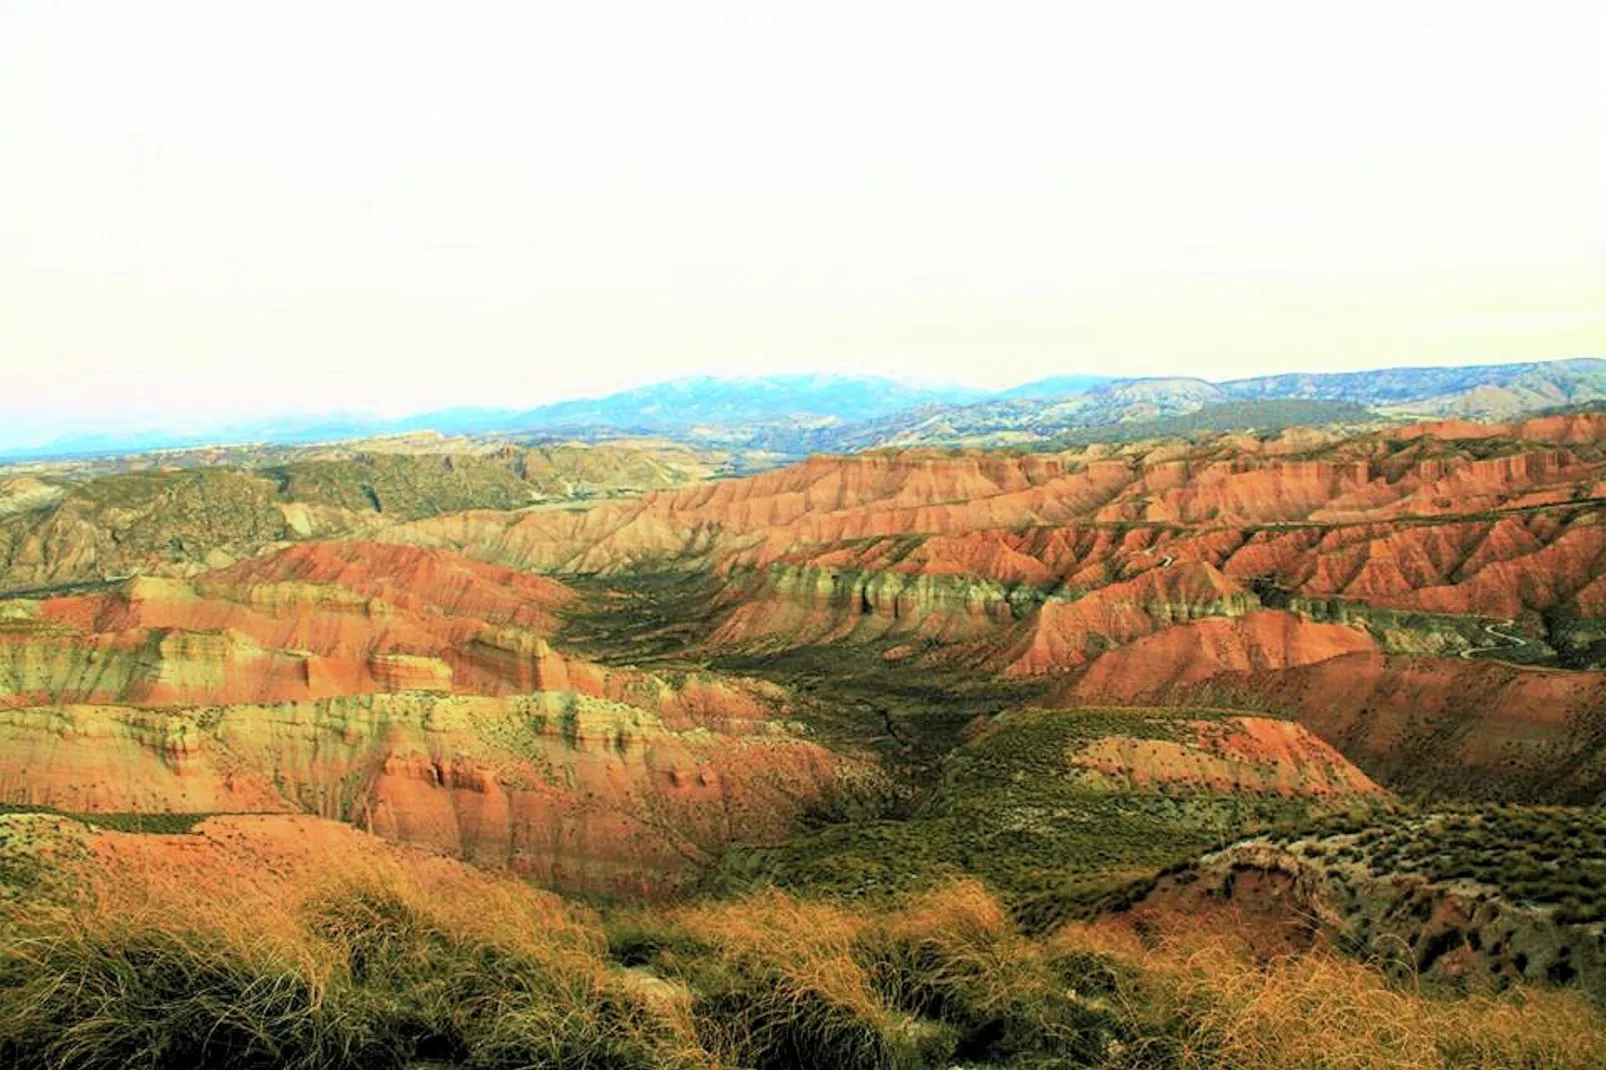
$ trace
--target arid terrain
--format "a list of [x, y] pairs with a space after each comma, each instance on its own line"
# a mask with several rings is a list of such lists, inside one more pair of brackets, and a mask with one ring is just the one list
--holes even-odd
[[1606, 3], [983, 2], [387, 3], [0, 0], [0, 1070], [1606, 1070]]
[[0, 474], [0, 1054], [7, 1065], [939, 1067], [1599, 1066], [1606, 1061], [1606, 823], [1606, 414], [1575, 410], [1498, 422], [1366, 420], [1232, 431], [1205, 427], [1009, 451], [949, 441], [797, 460], [660, 439], [544, 444], [437, 436], [16, 465]]

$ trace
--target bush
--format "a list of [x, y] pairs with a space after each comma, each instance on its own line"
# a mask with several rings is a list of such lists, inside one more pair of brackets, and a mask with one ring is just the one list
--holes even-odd
[[1219, 925], [1199, 926], [1196, 919], [1184, 919], [1177, 930], [1152, 934], [1147, 941], [1111, 925], [1069, 926], [1050, 942], [1062, 953], [1100, 954], [1116, 959], [1133, 971], [1131, 985], [1121, 1002], [1133, 1014], [1131, 1029], [1140, 1042], [1153, 1044], [1140, 1061], [1106, 1065], [1308, 1070], [1384, 1067], [1406, 1070], [1584, 1068], [1606, 1065], [1606, 1032], [1597, 1009], [1573, 992], [1517, 990], [1496, 995], [1428, 996], [1412, 988], [1393, 984], [1377, 969], [1324, 949], [1266, 957]]

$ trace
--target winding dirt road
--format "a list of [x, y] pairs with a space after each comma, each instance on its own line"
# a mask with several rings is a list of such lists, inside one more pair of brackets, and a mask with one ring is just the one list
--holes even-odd
[[1496, 644], [1469, 648], [1459, 654], [1463, 659], [1472, 660], [1479, 654], [1495, 651], [1510, 651], [1517, 650], [1529, 645], [1530, 640], [1520, 635], [1501, 631], [1500, 628], [1510, 628], [1514, 626], [1514, 620], [1503, 620], [1497, 625], [1493, 623], [1485, 623], [1482, 628], [1491, 636], [1504, 642]]

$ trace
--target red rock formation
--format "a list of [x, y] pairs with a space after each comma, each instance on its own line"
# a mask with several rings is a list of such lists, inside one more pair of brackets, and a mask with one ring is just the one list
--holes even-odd
[[1506, 437], [1529, 441], [1576, 444], [1606, 442], [1606, 413], [1577, 413], [1535, 418], [1517, 423], [1480, 423], [1464, 420], [1429, 421], [1397, 430], [1393, 436], [1401, 440], [1429, 437], [1448, 441], [1473, 440]]
[[302, 543], [270, 556], [249, 560], [227, 569], [206, 574], [198, 583], [199, 591], [274, 609], [286, 601], [293, 606], [306, 589], [295, 585], [333, 588], [414, 613], [471, 618], [489, 623], [517, 626], [548, 634], [556, 627], [555, 613], [573, 600], [574, 593], [556, 580], [472, 561], [457, 555], [404, 546], [360, 542]]
[[304, 701], [348, 695], [417, 690], [462, 694], [505, 695], [537, 691], [571, 691], [623, 701], [654, 711], [675, 726], [745, 724], [770, 718], [781, 703], [774, 689], [754, 682], [691, 677], [675, 686], [643, 672], [605, 669], [553, 649], [544, 637], [556, 627], [555, 612], [572, 601], [574, 592], [554, 581], [481, 564], [444, 551], [356, 543], [304, 545], [207, 575], [195, 581], [138, 579], [111, 593], [47, 599], [0, 631], [0, 707], [72, 702], [175, 706]]
[[1153, 568], [1128, 581], [1110, 584], [1079, 597], [1050, 599], [1039, 609], [1026, 641], [1006, 654], [1008, 675], [1025, 676], [1064, 671], [1081, 664], [1115, 644], [1127, 643], [1197, 617], [1241, 614], [1256, 604], [1241, 586], [1208, 564], [1187, 561], [1174, 567]]
[[1598, 712], [1606, 707], [1606, 673], [1525, 668], [1491, 661], [1393, 656], [1377, 651], [1363, 633], [1339, 626], [1283, 621], [1270, 632], [1260, 624], [1253, 638], [1243, 633], [1248, 617], [1235, 621], [1207, 620], [1178, 627], [1108, 653], [1062, 689], [1058, 701], [1174, 706], [1210, 706], [1271, 711], [1295, 717], [1375, 775], [1404, 787], [1486, 797], [1594, 799], [1599, 791]]
[[[1000, 663], [1018, 675], [1066, 671], [1103, 645], [1150, 632], [1123, 602], [1163, 602], [1171, 608], [1156, 623], [1254, 607], [1243, 591], [1270, 582], [1292, 598], [1357, 601], [1382, 608], [1507, 619], [1561, 609], [1591, 617], [1606, 603], [1600, 531], [1585, 503], [1606, 480], [1600, 417], [1579, 417], [1492, 428], [1474, 440], [1464, 428], [1413, 429], [1341, 440], [1286, 435], [1267, 442], [1232, 435], [1201, 445], [1098, 447], [1058, 455], [898, 452], [815, 459], [787, 469], [575, 512], [475, 513], [398, 526], [381, 537], [411, 543], [454, 546], [475, 557], [539, 569], [615, 571], [643, 564], [710, 564], [740, 587], [713, 642], [762, 649], [835, 641], [916, 638], [1003, 650], [1030, 643]], [[1137, 575], [1175, 564], [1183, 576], [1204, 566], [1225, 576], [1228, 589], [1155, 599], [1118, 589]], [[1013, 587], [1051, 595], [1040, 615], [1032, 608], [1041, 597], [1013, 598]], [[1106, 603], [1066, 608], [1113, 584]]]
[[[1493, 456], [1485, 438], [1476, 457], [1416, 431], [1326, 444], [1310, 459], [1292, 459], [1261, 443], [1251, 450], [1231, 439], [1195, 448], [1135, 446], [1114, 454], [1102, 446], [1067, 454], [1016, 456], [981, 453], [882, 452], [843, 458], [816, 458], [790, 468], [745, 479], [713, 483], [577, 513], [551, 509], [520, 514], [472, 513], [398, 526], [384, 533], [386, 540], [459, 547], [472, 556], [543, 570], [609, 571], [652, 559], [690, 558], [764, 566], [803, 547], [912, 534], [949, 537], [1043, 526], [1128, 523], [1215, 527], [1298, 523], [1343, 524], [1559, 504], [1590, 495], [1606, 474], [1596, 419], [1501, 428]], [[1037, 570], [1016, 561], [1014, 571], [1024, 579]], [[1008, 572], [1008, 561], [985, 566]], [[1532, 432], [1532, 439], [1499, 437]]]
[[1228, 673], [1273, 672], [1312, 664], [1347, 655], [1375, 653], [1376, 645], [1364, 631], [1346, 626], [1317, 623], [1291, 613], [1262, 610], [1235, 619], [1215, 618], [1195, 621], [1151, 635], [1105, 654], [1091, 665], [1072, 691], [1077, 700], [1092, 704], [1136, 702], [1141, 697], [1165, 693]]
[[[1472, 718], [1485, 742], [1465, 751], [1481, 762], [1516, 735], [1538, 748], [1557, 743], [1589, 682], [1513, 683], [1482, 690], [1489, 668], [1459, 658], [1405, 659], [1382, 650], [1474, 652], [1486, 626], [1538, 638], [1547, 620], [1606, 616], [1606, 417], [1586, 414], [1499, 425], [1438, 424], [1346, 438], [1292, 433], [1264, 441], [1240, 434], [1193, 444], [1102, 446], [1055, 455], [897, 452], [812, 460], [788, 469], [574, 514], [550, 512], [441, 518], [389, 530], [382, 538], [457, 547], [472, 556], [533, 567], [607, 572], [640, 566], [708, 565], [730, 581], [709, 645], [753, 651], [845, 642], [876, 644], [890, 660], [971, 665], [1023, 679], [1063, 679], [1077, 699], [1197, 701], [1211, 695], [1295, 712], [1336, 740], [1370, 716], [1376, 740], [1404, 730], [1414, 701]], [[1372, 631], [1257, 609], [1289, 605], [1323, 618], [1372, 621]], [[1429, 627], [1402, 614], [1466, 619]], [[1324, 706], [1320, 686], [1355, 695]]]
[[[1475, 725], [1477, 739], [1456, 744], [1468, 761], [1499, 763], [1508, 743], [1554, 744], [1597, 693], [1592, 675], [1524, 672], [1455, 658], [1402, 658], [1384, 630], [1320, 622], [1274, 604], [1343, 619], [1381, 610], [1475, 617], [1471, 629], [1512, 619], [1533, 635], [1544, 616], [1606, 617], [1605, 419], [1573, 416], [1483, 430], [1446, 425], [1336, 440], [1327, 435], [1227, 436], [1195, 444], [1100, 446], [1057, 454], [889, 452], [813, 460], [782, 470], [595, 506], [454, 514], [385, 528], [371, 542], [301, 544], [181, 581], [135, 580], [119, 591], [5, 605], [0, 627], [0, 706], [57, 708], [83, 702], [146, 709], [93, 724], [101, 742], [161, 737], [162, 769], [196, 761], [150, 708], [247, 707], [258, 710], [404, 692], [417, 701], [559, 692], [625, 705], [672, 735], [702, 728], [726, 739], [696, 766], [641, 764], [664, 790], [642, 795], [634, 770], [584, 781], [608, 806], [579, 813], [574, 798], [537, 783], [516, 750], [488, 759], [463, 740], [369, 751], [370, 820], [393, 835], [523, 865], [560, 880], [583, 854], [553, 845], [576, 840], [597, 858], [588, 881], [616, 863], [666, 871], [657, 847], [632, 846], [609, 856], [635, 812], [620, 800], [644, 798], [709, 844], [720, 807], [734, 814], [763, 761], [814, 784], [813, 760], [734, 745], [730, 738], [762, 737], [786, 706], [779, 690], [705, 674], [675, 681], [589, 663], [552, 647], [553, 633], [577, 594], [532, 572], [706, 566], [726, 581], [708, 645], [756, 652], [842, 642], [875, 644], [891, 658], [962, 663], [1024, 681], [1043, 679], [1075, 701], [1233, 704], [1287, 710], [1351, 753], [1382, 761], [1391, 746], [1421, 734], [1411, 718], [1441, 714]], [[288, 775], [265, 758], [190, 776], [178, 796], [157, 792], [151, 805], [309, 805], [251, 777]], [[345, 791], [351, 765], [290, 778], [316, 792]], [[96, 806], [140, 802], [139, 788], [94, 777]], [[34, 742], [34, 762], [79, 763], [77, 744]], [[559, 837], [538, 850], [512, 828]]]
[[651, 712], [615, 702], [554, 695], [507, 699], [415, 695], [366, 696], [320, 702], [159, 712], [114, 706], [37, 707], [0, 713], [0, 800], [52, 806], [69, 811], [304, 812], [355, 823], [378, 834], [576, 890], [653, 893], [674, 887], [727, 843], [772, 843], [796, 831], [803, 811], [816, 800], [842, 790], [841, 777], [867, 777], [864, 767], [762, 722], [711, 733], [705, 724], [676, 732]]
[[0, 632], [0, 800], [87, 811], [304, 811], [361, 824], [384, 836], [575, 889], [649, 894], [675, 886], [728, 842], [766, 843], [793, 832], [803, 810], [838, 788], [839, 769], [858, 766], [776, 727], [790, 714], [785, 691], [771, 684], [698, 672], [667, 677], [594, 664], [552, 648], [547, 638], [575, 594], [559, 582], [475, 562], [442, 550], [355, 543], [303, 545], [188, 580], [135, 579], [110, 592], [12, 604]]
[[1097, 774], [1097, 782], [1109, 788], [1151, 790], [1162, 785], [1234, 794], [1274, 794], [1286, 796], [1385, 796], [1385, 792], [1323, 740], [1298, 723], [1254, 717], [1237, 717], [1193, 722], [1194, 740], [1143, 739], [1120, 736], [1104, 736], [1069, 756], [1070, 765]]

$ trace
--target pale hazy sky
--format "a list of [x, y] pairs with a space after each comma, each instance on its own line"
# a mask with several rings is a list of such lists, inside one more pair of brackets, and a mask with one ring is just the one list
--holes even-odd
[[1606, 355], [1606, 3], [1347, 3], [1319, 5], [1169, 2], [1041, 5], [842, 2], [772, 5], [635, 3], [306, 2], [0, 0], [0, 424], [11, 443], [110, 426], [188, 426], [289, 410], [402, 412], [454, 404], [527, 405], [682, 374], [857, 370], [998, 385], [1059, 373], [1249, 375], [1275, 371]]

